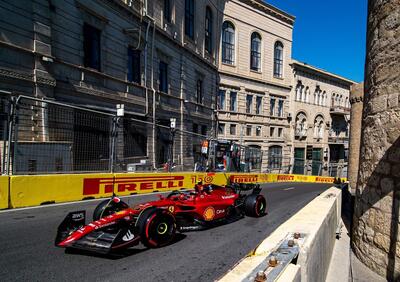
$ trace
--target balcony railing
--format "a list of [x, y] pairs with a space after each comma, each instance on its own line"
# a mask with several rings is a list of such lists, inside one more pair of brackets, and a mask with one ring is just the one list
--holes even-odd
[[330, 112], [331, 114], [344, 115], [349, 115], [350, 113], [350, 108], [346, 107], [338, 106], [331, 106], [330, 108]]

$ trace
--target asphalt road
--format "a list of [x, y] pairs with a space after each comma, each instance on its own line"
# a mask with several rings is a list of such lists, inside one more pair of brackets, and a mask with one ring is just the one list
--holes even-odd
[[[263, 186], [262, 194], [266, 195], [268, 215], [261, 218], [245, 218], [230, 224], [203, 231], [186, 233], [175, 243], [166, 247], [157, 249], [146, 249], [140, 245], [128, 250], [122, 255], [116, 257], [98, 256], [83, 252], [67, 252], [63, 249], [54, 247], [54, 240], [57, 227], [68, 212], [77, 210], [86, 209], [88, 218], [92, 217], [92, 212], [98, 201], [81, 202], [65, 205], [49, 206], [31, 209], [0, 212], [0, 281], [145, 281], [212, 281], [219, 277], [227, 271], [237, 262], [255, 247], [277, 227], [293, 215], [321, 192], [332, 185], [324, 184], [277, 183]], [[143, 196], [135, 196], [123, 199], [130, 204], [156, 199], [156, 194]]]

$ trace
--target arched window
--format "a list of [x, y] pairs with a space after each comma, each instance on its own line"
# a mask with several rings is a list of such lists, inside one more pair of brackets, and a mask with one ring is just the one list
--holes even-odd
[[319, 115], [315, 118], [314, 125], [314, 138], [322, 139], [324, 134], [324, 120], [322, 116], [320, 115]]
[[340, 95], [339, 104], [339, 106], [343, 106], [343, 97], [344, 96]]
[[320, 105], [321, 95], [321, 91], [319, 86], [317, 84], [314, 94], [314, 104], [316, 105]]
[[283, 44], [279, 41], [278, 40], [275, 44], [274, 51], [274, 76], [280, 78], [283, 76]]
[[235, 29], [232, 23], [228, 21], [223, 22], [222, 31], [222, 61], [223, 63], [232, 65], [234, 64], [235, 50]]
[[308, 86], [307, 85], [305, 92], [305, 102], [308, 103], [309, 103], [310, 95], [310, 90]]
[[335, 105], [335, 93], [333, 93], [331, 99], [331, 107], [334, 107]]
[[301, 81], [298, 81], [296, 88], [296, 95], [295, 100], [297, 101], [301, 101], [303, 93], [302, 94], [303, 90], [303, 87], [305, 86], [303, 86]]
[[348, 96], [347, 98], [346, 96], [345, 101], [345, 106], [346, 108], [350, 108]]
[[261, 71], [261, 37], [257, 32], [253, 32], [251, 36], [251, 60], [250, 65], [251, 63], [251, 70], [260, 71]]
[[306, 115], [302, 112], [300, 112], [296, 117], [295, 137], [302, 138], [307, 136], [307, 120]]
[[212, 13], [211, 8], [207, 6], [206, 8], [205, 23], [205, 50], [210, 54], [212, 53], [213, 45], [212, 37], [213, 35], [213, 17]]

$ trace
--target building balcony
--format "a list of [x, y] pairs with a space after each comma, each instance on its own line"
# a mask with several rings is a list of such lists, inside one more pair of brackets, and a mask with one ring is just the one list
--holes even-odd
[[330, 114], [341, 115], [349, 115], [350, 113], [350, 108], [339, 106], [331, 106], [330, 109]]
[[349, 137], [341, 137], [332, 135], [328, 137], [328, 143], [333, 144], [347, 144], [349, 140]]

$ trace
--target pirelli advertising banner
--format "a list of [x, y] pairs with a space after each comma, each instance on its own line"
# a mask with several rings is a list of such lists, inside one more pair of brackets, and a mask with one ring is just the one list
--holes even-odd
[[73, 174], [51, 175], [25, 176], [10, 176], [10, 188], [8, 191], [8, 177], [0, 177], [0, 208], [7, 208], [8, 204], [10, 208], [33, 206], [51, 203], [74, 201], [88, 199], [109, 197], [114, 193], [119, 196], [186, 189], [192, 189], [196, 183], [201, 182], [204, 184], [211, 183], [222, 185], [229, 183], [259, 183], [282, 182], [304, 182], [333, 183], [335, 178], [329, 177], [310, 176], [298, 175], [270, 174], [244, 173], [194, 173], [187, 172], [183, 173], [146, 173], [96, 174]]
[[7, 176], [0, 176], [0, 209], [4, 209], [8, 208], [9, 194], [9, 177]]

